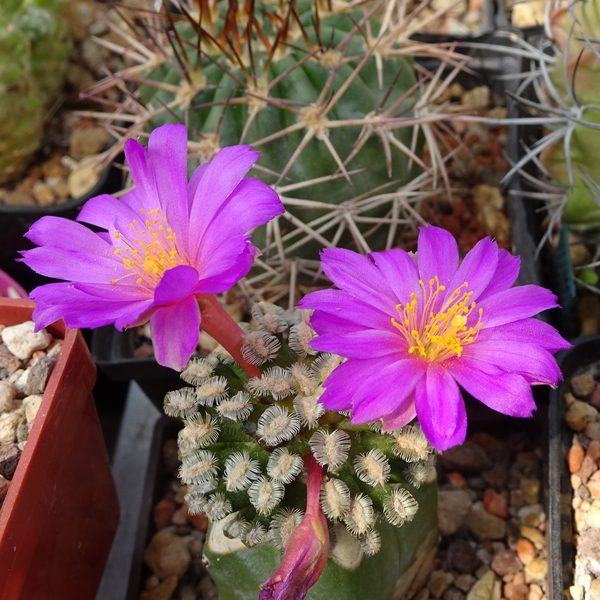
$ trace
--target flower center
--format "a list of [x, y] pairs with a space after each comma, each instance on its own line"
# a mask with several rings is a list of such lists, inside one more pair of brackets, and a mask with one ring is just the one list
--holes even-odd
[[[122, 240], [124, 247], [115, 249], [114, 253], [119, 255], [125, 267], [139, 276], [135, 282], [152, 291], [160, 280], [166, 271], [179, 265], [188, 265], [189, 261], [177, 244], [176, 234], [168, 224], [167, 217], [161, 214], [161, 208], [148, 211], [140, 208], [141, 213], [146, 213], [146, 218], [142, 224], [138, 219], [129, 224], [131, 231], [126, 236], [116, 229], [113, 234], [114, 238]], [[115, 284], [119, 280], [112, 280], [111, 284]]]
[[[392, 318], [391, 323], [398, 329], [409, 345], [408, 352], [416, 357], [425, 359], [429, 363], [439, 363], [454, 356], [460, 357], [465, 346], [475, 341], [482, 326], [481, 320], [483, 308], [476, 309], [476, 303], [471, 301], [472, 291], [466, 291], [469, 282], [464, 283], [453, 292], [435, 313], [434, 308], [440, 294], [447, 288], [439, 283], [437, 276], [426, 284], [419, 280], [422, 291], [422, 307], [415, 292], [410, 295], [411, 301], [404, 305], [400, 304], [396, 306], [400, 319]], [[472, 315], [478, 314], [476, 324], [468, 325]]]

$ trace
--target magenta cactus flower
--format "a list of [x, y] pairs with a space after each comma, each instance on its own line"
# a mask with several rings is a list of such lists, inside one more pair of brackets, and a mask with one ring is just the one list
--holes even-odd
[[261, 586], [259, 600], [304, 600], [309, 589], [316, 583], [323, 571], [327, 562], [329, 547], [329, 534], [327, 520], [322, 510], [320, 502], [320, 492], [323, 479], [323, 468], [310, 453], [303, 459], [308, 472], [307, 491], [307, 505], [305, 514], [301, 522], [291, 535], [285, 548], [281, 563], [277, 570]]
[[38, 303], [33, 316], [39, 329], [62, 317], [70, 328], [95, 327], [114, 323], [119, 330], [149, 321], [158, 363], [182, 370], [197, 345], [201, 314], [197, 298], [225, 291], [248, 273], [257, 252], [246, 233], [285, 211], [279, 197], [270, 187], [255, 178], [243, 178], [260, 155], [248, 146], [235, 146], [221, 149], [210, 162], [202, 165], [187, 180], [187, 135], [185, 126], [168, 124], [151, 132], [147, 149], [131, 138], [125, 145], [125, 155], [136, 187], [119, 200], [109, 195], [98, 196], [86, 202], [77, 219], [106, 230], [97, 234], [84, 225], [50, 215], [37, 221], [25, 235], [40, 247], [23, 252], [23, 262], [42, 275], [68, 281], [39, 286], [30, 295]]
[[457, 244], [450, 233], [430, 225], [420, 229], [417, 256], [398, 249], [362, 256], [345, 249], [327, 249], [322, 252], [322, 265], [325, 273], [339, 289], [312, 292], [301, 301], [302, 308], [315, 309], [310, 322], [319, 336], [310, 343], [316, 350], [335, 353], [349, 359], [335, 370], [324, 383], [325, 391], [320, 399], [326, 408], [336, 411], [352, 410], [352, 424], [363, 424], [382, 419], [385, 431], [399, 428], [417, 417], [428, 440], [440, 452], [465, 440], [467, 422], [465, 407], [459, 386], [494, 410], [512, 416], [529, 417], [535, 408], [531, 386], [540, 384], [555, 385], [560, 378], [560, 372], [552, 353], [570, 346], [552, 326], [531, 317], [542, 311], [556, 307], [556, 297], [550, 291], [535, 285], [512, 287], [519, 273], [520, 259], [501, 249], [489, 238], [480, 241], [466, 256], [460, 265]]

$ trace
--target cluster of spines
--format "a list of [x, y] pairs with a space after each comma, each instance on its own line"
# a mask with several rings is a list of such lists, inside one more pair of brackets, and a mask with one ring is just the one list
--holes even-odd
[[272, 305], [262, 303], [252, 311], [256, 329], [247, 332], [244, 353], [252, 360], [258, 339], [270, 339], [269, 344], [279, 350], [266, 361], [256, 360], [261, 366], [262, 377], [250, 379], [220, 351], [205, 358], [192, 358], [181, 377], [192, 386], [169, 393], [165, 399], [165, 412], [185, 421], [178, 438], [181, 459], [180, 478], [189, 486], [186, 500], [191, 513], [205, 512], [211, 521], [228, 517], [224, 533], [240, 539], [250, 547], [270, 538], [279, 547], [283, 547], [291, 531], [301, 519], [304, 499], [302, 456], [310, 452], [326, 471], [321, 491], [321, 506], [329, 521], [342, 523], [352, 535], [358, 538], [365, 554], [373, 554], [379, 549], [380, 540], [375, 523], [380, 516], [397, 527], [413, 518], [418, 506], [408, 487], [417, 488], [428, 479], [431, 449], [419, 426], [410, 425], [396, 431], [381, 433], [381, 425], [350, 426], [349, 415], [327, 411], [319, 401], [326, 378], [344, 359], [334, 355], [314, 352], [307, 346], [313, 334], [300, 310], [290, 314]]

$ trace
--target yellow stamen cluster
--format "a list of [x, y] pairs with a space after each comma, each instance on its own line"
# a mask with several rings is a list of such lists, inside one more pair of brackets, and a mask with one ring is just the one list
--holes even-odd
[[[475, 341], [482, 326], [483, 308], [476, 309], [476, 302], [470, 300], [474, 292], [466, 290], [469, 282], [464, 282], [446, 299], [441, 307], [437, 307], [440, 297], [447, 288], [441, 284], [436, 276], [426, 284], [420, 280], [422, 299], [415, 293], [411, 294], [411, 300], [404, 305], [398, 303], [397, 308], [400, 319], [392, 318], [391, 323], [398, 329], [409, 345], [408, 352], [431, 363], [438, 363], [454, 356], [460, 357], [465, 346]], [[471, 315], [478, 315], [477, 322], [473, 324]]]
[[[120, 257], [126, 269], [138, 275], [136, 283], [153, 290], [166, 271], [176, 266], [190, 263], [185, 254], [177, 244], [176, 234], [169, 225], [167, 217], [161, 214], [161, 208], [153, 210], [140, 209], [140, 212], [145, 213], [146, 218], [142, 224], [138, 219], [128, 225], [133, 230], [126, 235], [117, 230], [113, 231], [113, 237], [121, 242], [123, 247], [114, 249], [114, 253]], [[118, 280], [114, 279], [110, 282], [115, 285]]]

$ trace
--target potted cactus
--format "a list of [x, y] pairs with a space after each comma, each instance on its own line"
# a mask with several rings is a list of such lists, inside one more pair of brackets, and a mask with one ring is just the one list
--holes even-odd
[[[108, 457], [91, 393], [95, 378], [95, 368], [80, 331], [65, 328], [61, 321], [49, 325], [48, 329], [54, 338], [62, 339], [62, 348], [43, 395], [40, 407], [0, 511], [0, 597], [7, 600], [27, 600], [76, 597], [82, 600], [90, 600], [94, 598], [117, 525], [119, 509]], [[0, 324], [10, 326], [31, 320], [34, 304], [28, 300], [0, 298]]]
[[[165, 412], [184, 421], [178, 440], [189, 513], [203, 511], [213, 523], [206, 552], [214, 577], [220, 581], [223, 597], [307, 598], [331, 597], [333, 584], [338, 598], [354, 598], [357, 591], [381, 600], [393, 598], [396, 589], [406, 589], [436, 539], [435, 474], [430, 459], [433, 447], [440, 452], [466, 439], [467, 415], [459, 386], [496, 410], [514, 416], [530, 416], [535, 407], [530, 385], [556, 383], [560, 373], [550, 352], [569, 346], [551, 327], [530, 317], [556, 305], [554, 294], [535, 285], [513, 288], [521, 262], [488, 238], [480, 241], [459, 266], [458, 246], [450, 233], [432, 226], [420, 229], [416, 258], [397, 248], [364, 256], [347, 249], [327, 248], [322, 254], [322, 270], [340, 289], [316, 291], [302, 299], [301, 308], [287, 313], [272, 303], [258, 303], [253, 310], [255, 329], [237, 325], [215, 298], [250, 271], [256, 251], [246, 232], [285, 211], [279, 196], [264, 182], [244, 176], [259, 156], [245, 145], [224, 148], [187, 178], [187, 132], [183, 125], [166, 124], [151, 132], [147, 149], [133, 139], [124, 148], [137, 188], [120, 201], [104, 194], [87, 203], [78, 218], [106, 230], [98, 234], [78, 223], [51, 217], [42, 218], [27, 234], [39, 247], [24, 253], [24, 262], [44, 275], [71, 279], [38, 288], [31, 293], [38, 304], [33, 316], [40, 327], [63, 315], [67, 323], [94, 327], [112, 322], [121, 328], [150, 321], [157, 361], [182, 373], [189, 386], [166, 395]], [[222, 344], [210, 358], [189, 360], [197, 344], [199, 327]], [[280, 564], [265, 581], [256, 562], [278, 559], [277, 551], [260, 543], [270, 541], [284, 550]], [[338, 542], [355, 561], [329, 560], [330, 524]], [[230, 579], [239, 570], [256, 577], [246, 591]], [[395, 564], [384, 577], [383, 564]]]

